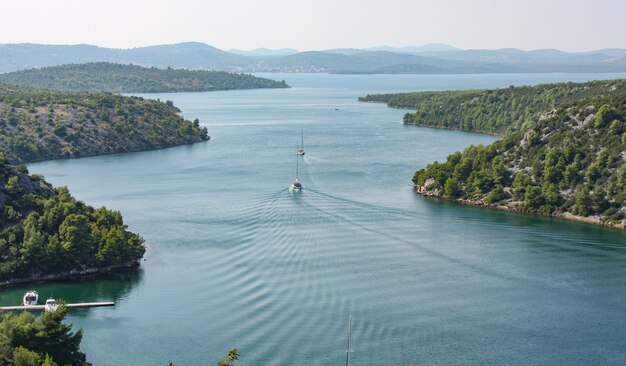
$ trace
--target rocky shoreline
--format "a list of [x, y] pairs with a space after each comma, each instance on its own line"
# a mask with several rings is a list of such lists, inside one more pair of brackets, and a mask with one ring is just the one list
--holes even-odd
[[19, 278], [0, 281], [0, 288], [8, 287], [21, 284], [40, 282], [45, 282], [63, 279], [81, 277], [113, 272], [140, 267], [140, 258], [126, 263], [99, 268], [90, 268], [79, 270], [74, 270], [51, 274], [41, 275], [43, 274], [35, 274], [27, 278]]
[[445, 197], [438, 191], [426, 191], [423, 186], [418, 185], [414, 185], [415, 192], [421, 196], [433, 198], [464, 205], [518, 213], [533, 216], [537, 216], [555, 218], [564, 220], [590, 224], [603, 227], [626, 231], [626, 224], [609, 222], [603, 221], [597, 216], [582, 217], [567, 212], [565, 213], [558, 213], [546, 214], [524, 211], [515, 206], [505, 205], [491, 204], [480, 201], [476, 201], [464, 199], [453, 199]]

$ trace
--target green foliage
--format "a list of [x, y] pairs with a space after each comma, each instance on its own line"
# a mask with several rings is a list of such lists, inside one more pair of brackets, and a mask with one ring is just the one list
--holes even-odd
[[[160, 69], [153, 67], [148, 68], [135, 65], [126, 65], [104, 62], [95, 62], [82, 64], [72, 64], [19, 71], [10, 73], [0, 74], [0, 82], [30, 87], [46, 89], [82, 92], [145, 93], [170, 92], [195, 92], [221, 90], [273, 88], [286, 88], [290, 87], [283, 81], [280, 82], [247, 74], [230, 73], [221, 71], [211, 71], [176, 69]], [[168, 106], [173, 107], [172, 101], [168, 101]]]
[[21, 346], [19, 346], [14, 350], [13, 355], [13, 366], [41, 366], [41, 357], [38, 353], [29, 350]]
[[491, 192], [487, 195], [486, 200], [487, 203], [494, 204], [499, 202], [509, 197], [508, 196], [505, 192], [504, 187], [499, 184], [495, 186]]
[[0, 281], [38, 276], [134, 263], [142, 256], [145, 250], [142, 238], [128, 231], [119, 212], [103, 208], [95, 209], [77, 200], [69, 194], [67, 188], [62, 187], [55, 190], [41, 177], [32, 177], [7, 164], [1, 164], [0, 169], [0, 182], [5, 181], [4, 188], [0, 188], [0, 197], [4, 198], [3, 209], [0, 213]]
[[224, 360], [217, 363], [216, 366], [232, 366], [234, 363], [234, 361], [238, 360], [239, 356], [237, 349], [236, 348], [231, 350], [230, 350], [227, 356]]
[[600, 107], [596, 115], [595, 122], [595, 128], [603, 128], [611, 121], [616, 117], [616, 111], [614, 107], [610, 105], [606, 104]]
[[[236, 360], [238, 360], [239, 356], [237, 348], [230, 350], [228, 354], [225, 359], [217, 363], [215, 366], [232, 366]], [[167, 366], [175, 366], [175, 364], [171, 361], [167, 362]]]
[[15, 124], [0, 124], [0, 151], [4, 152], [4, 157], [13, 163], [86, 156], [110, 153], [148, 150], [209, 140], [206, 128], [179, 117], [180, 110], [171, 104], [137, 97], [129, 97], [104, 93], [80, 93], [39, 90], [3, 84], [0, 84], [0, 117], [9, 115]]
[[0, 312], [0, 365], [27, 366], [47, 366], [66, 365], [85, 366], [89, 365], [86, 360], [85, 354], [79, 351], [82, 338], [82, 331], [72, 332], [71, 326], [63, 323], [68, 310], [63, 306], [53, 312], [44, 312], [37, 320], [31, 313], [25, 312], [18, 315], [8, 312]]
[[66, 126], [62, 125], [56, 125], [53, 130], [53, 132], [56, 136], [61, 137], [62, 137], [66, 136], [67, 130]]
[[434, 162], [414, 174], [414, 183], [422, 185], [430, 178], [435, 182], [426, 188], [431, 194], [491, 204], [505, 205], [523, 211], [542, 214], [571, 213], [580, 216], [596, 215], [603, 221], [623, 223], [626, 212], [626, 142], [623, 137], [623, 125], [626, 120], [626, 94], [592, 100], [594, 104], [603, 106], [598, 110], [588, 101], [580, 101], [552, 111], [549, 117], [545, 117], [523, 129], [506, 135], [503, 139], [486, 146], [471, 146], [461, 153], [451, 154], [444, 163]]
[[451, 198], [456, 198], [460, 192], [460, 190], [459, 185], [457, 180], [452, 178], [448, 178], [445, 182], [444, 187], [444, 195]]
[[[520, 130], [535, 122], [543, 115], [553, 110], [580, 100], [585, 100], [590, 104], [595, 104], [594, 99], [609, 96], [626, 95], [626, 80], [612, 80], [610, 81], [595, 81], [583, 83], [561, 83], [488, 90], [468, 90], [369, 95], [358, 99], [365, 102], [378, 102], [387, 103], [390, 107], [415, 109], [416, 113], [409, 113], [404, 116], [403, 123], [422, 126], [459, 129], [499, 134], [504, 134]], [[614, 119], [615, 109], [604, 105], [599, 111], [596, 121], [597, 127], [606, 125]], [[537, 142], [532, 137], [530, 144]]]

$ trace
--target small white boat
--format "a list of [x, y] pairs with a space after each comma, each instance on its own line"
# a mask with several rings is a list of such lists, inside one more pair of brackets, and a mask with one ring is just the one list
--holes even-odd
[[38, 293], [34, 290], [29, 290], [31, 291], [27, 291], [23, 297], [23, 305], [26, 306], [30, 306], [37, 305], [38, 301]]
[[302, 190], [302, 186], [300, 182], [296, 179], [291, 185], [289, 189], [292, 192], [298, 192]]
[[55, 311], [57, 310], [59, 305], [57, 304], [55, 299], [51, 298], [47, 299], [45, 304], [44, 311]]
[[303, 188], [301, 183], [299, 182], [298, 177], [298, 165], [299, 157], [300, 156], [296, 155], [296, 178], [289, 188], [289, 191], [292, 192], [300, 192]]

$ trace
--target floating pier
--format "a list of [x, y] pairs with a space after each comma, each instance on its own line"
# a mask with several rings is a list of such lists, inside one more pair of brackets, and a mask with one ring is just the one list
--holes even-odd
[[[75, 308], [96, 307], [102, 307], [113, 306], [116, 304], [113, 302], [91, 302], [87, 303], [74, 303], [64, 304], [68, 308]], [[0, 310], [9, 311], [32, 310], [44, 310], [46, 305], [37, 305], [25, 306], [21, 306], [4, 306], [0, 307]]]

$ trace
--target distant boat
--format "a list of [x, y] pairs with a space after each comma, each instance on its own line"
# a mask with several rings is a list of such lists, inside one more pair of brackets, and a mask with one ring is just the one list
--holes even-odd
[[301, 146], [298, 150], [298, 155], [300, 156], [304, 156], [305, 154], [303, 140], [303, 131], [301, 128]]
[[55, 299], [51, 298], [50, 298], [48, 299], [47, 299], [44, 307], [44, 311], [50, 312], [55, 311], [57, 310], [59, 305], [57, 304]]
[[296, 154], [296, 178], [289, 188], [289, 191], [292, 192], [300, 192], [302, 189], [303, 188], [301, 184], [298, 179], [298, 167], [299, 155], [299, 151], [297, 156]]
[[31, 291], [27, 291], [23, 297], [23, 305], [26, 306], [30, 306], [37, 305], [38, 301], [38, 293], [34, 290], [29, 290]]

